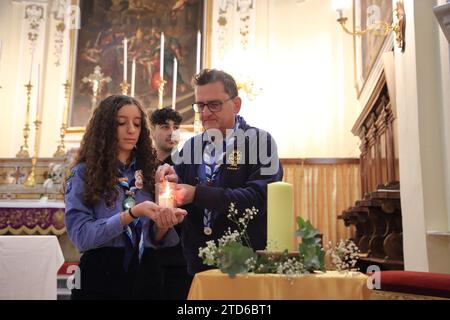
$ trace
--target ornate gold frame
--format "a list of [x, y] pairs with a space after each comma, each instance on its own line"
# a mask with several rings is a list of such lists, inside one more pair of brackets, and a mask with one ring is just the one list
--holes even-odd
[[[212, 0], [204, 0], [204, 11], [203, 34], [204, 34], [203, 41], [203, 57], [202, 62], [204, 67], [211, 67], [211, 48], [212, 26], [213, 5]], [[74, 61], [78, 32], [71, 29], [70, 45], [71, 59], [71, 65], [69, 69], [69, 77], [72, 81], [71, 85], [70, 96], [70, 105], [67, 116], [68, 122], [70, 124], [70, 112], [72, 107], [72, 103], [74, 86], [73, 82], [74, 76]], [[85, 127], [68, 127], [66, 131], [67, 134], [79, 134], [85, 132]], [[181, 127], [182, 129], [190, 132], [194, 132], [194, 128], [193, 125], [182, 125]], [[71, 0], [72, 5], [78, 6], [80, 0]]]
[[[387, 34], [384, 36], [383, 43], [378, 51], [376, 55], [377, 58], [371, 63], [367, 76], [367, 78], [363, 80], [361, 84], [359, 82], [358, 72], [357, 49], [358, 49], [357, 40], [358, 34], [353, 34], [353, 52], [354, 58], [353, 56], [354, 66], [354, 81], [355, 87], [357, 94], [358, 99], [360, 99], [362, 95], [368, 84], [368, 80], [375, 67], [377, 63], [378, 58], [384, 51], [387, 43], [391, 35]], [[352, 7], [353, 15], [353, 32], [357, 31], [356, 12], [356, 0], [352, 0], [353, 8]]]

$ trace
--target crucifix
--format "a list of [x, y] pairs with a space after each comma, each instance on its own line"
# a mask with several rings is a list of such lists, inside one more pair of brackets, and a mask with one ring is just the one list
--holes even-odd
[[90, 83], [92, 86], [93, 96], [91, 101], [92, 103], [92, 110], [94, 110], [97, 104], [97, 99], [99, 91], [102, 89], [104, 83], [109, 83], [112, 79], [109, 77], [104, 77], [103, 73], [101, 71], [101, 67], [97, 65], [94, 70], [94, 73], [90, 74], [89, 76], [82, 79], [83, 83]]
[[20, 179], [26, 176], [22, 173], [19, 166], [17, 166], [15, 170], [15, 171], [9, 173], [9, 175], [13, 180], [15, 185], [16, 184], [20, 184]]

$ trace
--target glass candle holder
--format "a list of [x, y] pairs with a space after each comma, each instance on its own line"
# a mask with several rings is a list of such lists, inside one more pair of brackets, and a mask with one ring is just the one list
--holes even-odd
[[164, 181], [160, 183], [156, 183], [155, 189], [156, 193], [156, 202], [160, 207], [169, 208], [174, 208], [175, 206], [175, 193], [174, 195], [176, 183], [169, 182], [165, 180]]

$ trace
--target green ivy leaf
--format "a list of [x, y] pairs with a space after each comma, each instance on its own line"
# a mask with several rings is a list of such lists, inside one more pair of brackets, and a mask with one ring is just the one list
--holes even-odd
[[221, 271], [228, 274], [233, 278], [236, 274], [248, 272], [248, 266], [246, 265], [246, 261], [251, 258], [256, 259], [256, 255], [252, 249], [248, 247], [244, 246], [238, 242], [230, 242], [222, 248], [220, 257], [219, 258], [220, 263], [219, 264]]
[[302, 242], [299, 246], [300, 259], [303, 264], [307, 270], [311, 272], [315, 270], [325, 270], [325, 265], [324, 258], [325, 254], [320, 244], [320, 239], [316, 236], [320, 234], [318, 230], [314, 228], [310, 221], [306, 221], [298, 216], [297, 221], [299, 228], [296, 233], [296, 234], [302, 238]]

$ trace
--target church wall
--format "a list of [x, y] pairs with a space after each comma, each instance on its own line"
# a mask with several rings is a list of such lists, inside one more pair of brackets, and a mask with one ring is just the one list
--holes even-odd
[[431, 10], [436, 1], [430, 0], [413, 0], [404, 2], [408, 20], [406, 40], [407, 48], [405, 53], [396, 52], [397, 100], [399, 125], [400, 173], [404, 239], [405, 269], [410, 270], [450, 273], [450, 263], [449, 236], [430, 235], [430, 231], [448, 232], [448, 173], [446, 157], [448, 153], [446, 142], [447, 122], [443, 120], [443, 116], [448, 113], [442, 88], [441, 71], [443, 67], [440, 56], [440, 44], [438, 26]]
[[[331, 0], [307, 1], [303, 2], [290, 0], [257, 0], [255, 4], [255, 20], [251, 50], [252, 54], [249, 60], [220, 61], [214, 58], [216, 54], [214, 46], [211, 53], [211, 67], [223, 68], [239, 77], [243, 74], [235, 71], [242, 70], [262, 91], [253, 101], [245, 97], [241, 113], [251, 124], [265, 129], [273, 134], [278, 144], [281, 157], [353, 157], [359, 154], [357, 140], [350, 131], [359, 111], [353, 86], [353, 50], [351, 37], [344, 35], [336, 22], [336, 17], [331, 8]], [[3, 42], [3, 51], [0, 70], [0, 98], [3, 102], [2, 117], [5, 121], [0, 129], [1, 136], [4, 141], [0, 147], [0, 157], [14, 157], [23, 142], [23, 130], [25, 114], [25, 85], [28, 76], [31, 56], [22, 37], [25, 33], [24, 16], [24, 6], [29, 2], [8, 0], [0, 2], [0, 38]], [[54, 7], [48, 4], [40, 38], [39, 55], [34, 61], [41, 64], [41, 87], [42, 127], [39, 151], [39, 157], [51, 157], [57, 148], [63, 113], [64, 99], [63, 84], [66, 80], [68, 51], [65, 47], [60, 67], [55, 65], [54, 47], [57, 22], [52, 14]], [[67, 147], [77, 147], [82, 134], [70, 134], [66, 137]], [[36, 88], [34, 88], [31, 106], [30, 125], [34, 120], [36, 111]], [[235, 56], [240, 46], [238, 39], [227, 53]], [[34, 126], [29, 139], [30, 154], [34, 145]], [[34, 2], [42, 5], [48, 2], [43, 0]], [[239, 13], [232, 17], [239, 22]], [[216, 7], [221, 1], [212, 1]], [[236, 5], [237, 1], [228, 1]], [[32, 83], [37, 83], [37, 77]]]
[[[316, 157], [359, 157], [358, 139], [349, 132], [359, 113], [360, 107], [356, 99], [353, 75], [353, 38], [344, 34], [336, 22], [336, 14], [331, 8], [331, 0], [298, 1], [290, 0], [257, 0], [255, 4], [255, 19], [249, 40], [250, 44], [246, 50], [239, 45], [239, 15], [230, 13], [231, 9], [227, 8], [228, 29], [224, 31], [213, 24], [213, 35], [212, 67], [221, 68], [230, 72], [239, 79], [253, 79], [256, 88], [261, 88], [260, 94], [252, 100], [246, 99], [245, 94], [241, 113], [251, 124], [267, 130], [272, 133], [278, 144], [280, 156], [285, 158]], [[217, 21], [219, 1], [215, 1], [213, 23]], [[217, 37], [221, 30], [227, 42], [224, 46]], [[225, 46], [224, 53], [219, 51]]]
[[[2, 142], [0, 145], [0, 156], [13, 156], [14, 151], [17, 152], [19, 147], [19, 139], [16, 143], [16, 130], [18, 135], [22, 135], [19, 130], [23, 128], [23, 124], [18, 122], [17, 115], [19, 102], [25, 101], [16, 96], [17, 90], [21, 90], [23, 96], [26, 89], [22, 86], [26, 83], [21, 78], [19, 86], [19, 77], [25, 72], [24, 67], [24, 58], [18, 54], [20, 45], [18, 35], [20, 35], [21, 25], [19, 22], [23, 14], [19, 5], [15, 5], [12, 1], [2, 1], [0, 4], [0, 39], [2, 42], [2, 48], [0, 66], [0, 101], [2, 101], [1, 112], [2, 124], [0, 127], [0, 134]], [[20, 114], [25, 114], [23, 104]], [[16, 146], [17, 150], [13, 150], [13, 146]]]
[[[2, 110], [3, 125], [1, 127], [2, 144], [0, 148], [0, 157], [14, 157], [23, 143], [23, 129], [25, 124], [26, 106], [26, 93], [25, 84], [29, 82], [31, 60], [33, 60], [31, 83], [33, 85], [31, 97], [29, 122], [31, 131], [28, 141], [30, 157], [34, 154], [35, 136], [35, 128], [34, 123], [37, 113], [37, 102], [38, 64], [40, 69], [39, 104], [40, 108], [39, 117], [42, 122], [40, 138], [38, 142], [39, 157], [51, 157], [56, 150], [59, 140], [59, 133], [61, 125], [64, 105], [64, 91], [63, 86], [67, 73], [68, 41], [62, 49], [60, 64], [56, 65], [57, 58], [55, 54], [56, 36], [56, 25], [62, 21], [55, 18], [53, 2], [45, 1], [16, 1], [9, 0], [0, 2], [0, 39], [3, 43], [0, 71], [0, 98], [3, 103]], [[36, 44], [33, 55], [31, 49], [31, 43], [27, 36], [29, 31], [29, 22], [25, 18], [25, 6], [33, 4], [44, 10], [43, 15], [38, 24]], [[63, 35], [67, 38], [67, 32]]]

